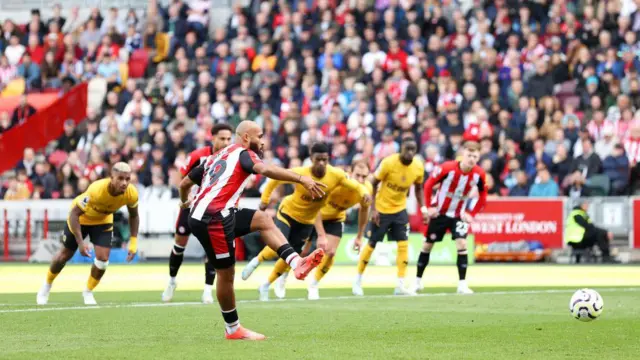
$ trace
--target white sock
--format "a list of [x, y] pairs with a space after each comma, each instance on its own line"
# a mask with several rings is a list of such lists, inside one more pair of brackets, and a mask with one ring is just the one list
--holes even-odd
[[317, 287], [319, 283], [317, 279], [315, 279], [315, 277], [311, 279], [310, 285], [313, 287]]
[[176, 284], [176, 277], [170, 277], [170, 283], [172, 284]]
[[47, 291], [49, 291], [51, 289], [52, 285], [53, 284], [50, 284], [45, 281], [43, 284], [43, 289]]
[[232, 334], [236, 332], [240, 326], [240, 322], [238, 321], [233, 324], [229, 324], [225, 323], [225, 327], [226, 331], [228, 334]]
[[360, 285], [362, 281], [362, 274], [357, 274], [355, 280], [356, 284]]
[[467, 283], [466, 280], [459, 280], [459, 285], [457, 286], [462, 287], [467, 287]]
[[400, 288], [404, 288], [404, 278], [398, 278], [397, 281], [397, 286]]
[[269, 289], [271, 284], [268, 280], [262, 284], [261, 287], [261, 288], [265, 289]]
[[205, 283], [203, 292], [206, 293], [211, 294], [213, 289], [213, 286], [208, 284], [206, 284]]
[[83, 290], [83, 295], [87, 295], [92, 293], [92, 291], [87, 288], [85, 288], [84, 292]]
[[416, 277], [416, 284], [420, 285], [422, 280], [420, 277]]
[[296, 269], [300, 260], [300, 258], [299, 254], [295, 253], [290, 255], [289, 255], [285, 261], [294, 271]]

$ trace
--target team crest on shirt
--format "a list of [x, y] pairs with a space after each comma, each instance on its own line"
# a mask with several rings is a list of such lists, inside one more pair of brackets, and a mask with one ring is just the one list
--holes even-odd
[[81, 201], [81, 203], [82, 207], [86, 207], [88, 205], [89, 201], [90, 200], [88, 195], [84, 197]]
[[404, 174], [401, 178], [402, 183], [403, 182], [406, 182], [406, 177]]

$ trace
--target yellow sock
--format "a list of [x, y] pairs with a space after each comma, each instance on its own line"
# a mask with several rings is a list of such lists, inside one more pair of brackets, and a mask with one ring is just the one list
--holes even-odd
[[59, 274], [60, 273], [52, 273], [51, 270], [48, 270], [46, 280], [47, 284], [51, 285], [55, 279]]
[[326, 273], [330, 270], [334, 263], [334, 257], [331, 257], [325, 254], [321, 262], [317, 267], [315, 274], [315, 280], [318, 282], [324, 277]]
[[290, 266], [283, 260], [279, 259], [276, 263], [270, 275], [269, 276], [268, 280], [270, 284], [277, 280], [281, 275], [290, 270]]
[[408, 241], [397, 241], [397, 260], [396, 258], [397, 265], [397, 274], [398, 278], [405, 278], [406, 270], [408, 266]]
[[261, 262], [275, 259], [278, 257], [278, 254], [268, 246], [265, 246], [262, 250], [258, 255], [258, 260], [261, 264]]
[[370, 259], [374, 250], [374, 249], [368, 242], [361, 251], [359, 260], [358, 265], [358, 274], [362, 275], [364, 273], [366, 266], [367, 266]]
[[87, 283], [87, 289], [91, 291], [93, 291], [95, 287], [99, 284], [100, 280], [96, 279], [92, 276], [90, 274], [90, 276]]

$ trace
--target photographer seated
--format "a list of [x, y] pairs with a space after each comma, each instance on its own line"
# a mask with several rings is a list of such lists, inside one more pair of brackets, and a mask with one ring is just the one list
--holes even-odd
[[[573, 250], [582, 250], [587, 249], [591, 250], [596, 244], [602, 253], [602, 262], [611, 263], [615, 262], [610, 255], [610, 248], [609, 244], [613, 237], [612, 233], [596, 226], [592, 222], [587, 212], [589, 205], [588, 201], [583, 201], [580, 205], [575, 207], [571, 212], [566, 222], [565, 235], [565, 240]], [[575, 257], [578, 264], [580, 261], [579, 257]]]

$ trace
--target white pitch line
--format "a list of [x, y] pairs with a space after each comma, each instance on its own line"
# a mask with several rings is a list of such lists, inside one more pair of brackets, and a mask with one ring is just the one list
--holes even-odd
[[[92, 310], [119, 308], [134, 308], [157, 307], [191, 306], [204, 305], [200, 302], [185, 302], [165, 303], [160, 302], [156, 303], [130, 303], [120, 304], [106, 303], [105, 305], [89, 306], [48, 307], [42, 306], [32, 308], [0, 310], [0, 313], [24, 313], [50, 311]], [[380, 295], [362, 296], [364, 297], [352, 296], [338, 296], [321, 298], [320, 301], [325, 300], [342, 300], [388, 298], [395, 298], [399, 299], [417, 297], [467, 296], [471, 295], [459, 295], [455, 293], [447, 292], [449, 293], [435, 293], [419, 294], [414, 296]], [[515, 295], [538, 294], [571, 293], [576, 290], [554, 289], [549, 289], [545, 290], [506, 291], [478, 292], [471, 296], [494, 295]], [[289, 299], [275, 299], [268, 302], [263, 302], [259, 300], [238, 300], [237, 303], [275, 303], [299, 301], [309, 301], [305, 298], [291, 298]], [[629, 288], [602, 288], [596, 290], [600, 291], [640, 292], [640, 287], [633, 287]], [[19, 306], [25, 304], [13, 304], [13, 306]]]

